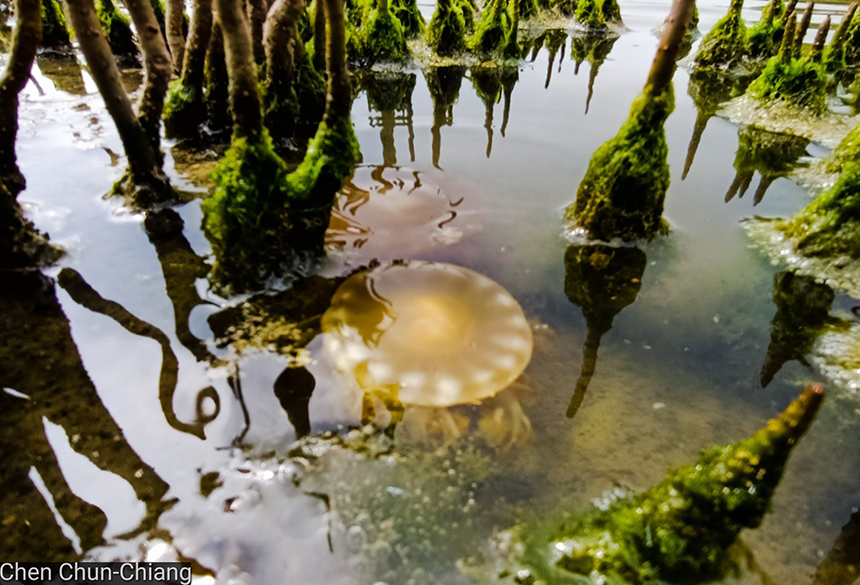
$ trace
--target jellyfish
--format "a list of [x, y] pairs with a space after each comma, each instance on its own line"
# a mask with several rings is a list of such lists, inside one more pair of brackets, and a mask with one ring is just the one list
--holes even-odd
[[459, 437], [464, 429], [461, 405], [481, 405], [479, 427], [492, 443], [509, 445], [530, 434], [532, 427], [515, 396], [520, 378], [531, 358], [533, 345], [532, 330], [519, 304], [503, 287], [488, 278], [469, 269], [445, 263], [412, 261], [380, 266], [351, 276], [339, 287], [322, 319], [323, 348], [336, 370], [354, 377], [362, 392], [362, 423], [369, 423], [376, 417], [375, 402], [380, 401], [390, 413], [389, 435], [402, 420], [409, 434], [424, 436], [438, 432], [449, 438]]

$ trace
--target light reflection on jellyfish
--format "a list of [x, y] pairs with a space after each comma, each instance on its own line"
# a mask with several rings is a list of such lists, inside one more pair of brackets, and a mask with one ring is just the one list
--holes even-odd
[[382, 257], [394, 250], [401, 256], [410, 255], [427, 248], [457, 243], [468, 233], [474, 230], [473, 209], [465, 210], [465, 196], [449, 196], [422, 172], [404, 167], [360, 166], [337, 196], [326, 237], [326, 244], [330, 249], [370, 258]]
[[443, 263], [413, 262], [383, 266], [353, 275], [340, 286], [322, 320], [323, 348], [336, 370], [355, 380], [362, 392], [362, 423], [376, 420], [376, 405], [382, 403], [391, 415], [390, 432], [401, 422], [406, 435], [424, 438], [439, 434], [451, 439], [459, 436], [468, 428], [472, 411], [478, 412], [478, 427], [492, 445], [509, 445], [529, 435], [532, 427], [519, 402], [524, 386], [520, 378], [531, 358], [533, 345], [532, 330], [518, 302], [499, 284], [466, 268]]

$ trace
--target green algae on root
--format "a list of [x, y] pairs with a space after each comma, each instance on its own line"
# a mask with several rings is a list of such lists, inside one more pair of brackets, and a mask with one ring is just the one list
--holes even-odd
[[41, 7], [42, 31], [41, 48], [55, 51], [59, 50], [64, 51], [70, 50], [72, 46], [69, 32], [69, 28], [62, 10], [57, 0], [42, 0]]
[[177, 137], [188, 137], [196, 134], [199, 127], [205, 120], [205, 107], [202, 96], [195, 87], [183, 84], [181, 80], [177, 79], [172, 82], [168, 92], [163, 111], [163, 120], [165, 128], [165, 134], [168, 138]]
[[129, 66], [139, 66], [138, 50], [134, 35], [131, 29], [129, 19], [119, 12], [112, 0], [96, 0], [96, 10], [99, 20], [106, 35], [111, 51], [117, 59], [120, 65]]
[[470, 50], [481, 56], [488, 57], [497, 54], [501, 49], [506, 39], [508, 27], [506, 22], [507, 16], [503, 3], [507, 0], [493, 0], [477, 25], [476, 30], [469, 44]]
[[460, 7], [454, 4], [454, 0], [437, 0], [437, 7], [427, 28], [426, 35], [426, 42], [437, 55], [444, 57], [449, 57], [462, 53], [466, 48], [466, 25]]
[[757, 205], [762, 201], [767, 190], [776, 179], [790, 174], [797, 164], [798, 159], [805, 155], [809, 140], [805, 138], [786, 134], [775, 133], [750, 126], [738, 129], [738, 146], [734, 163], [736, 175], [725, 197], [727, 202], [736, 196], [743, 197], [750, 185], [756, 170], [761, 174], [761, 180], [753, 198], [753, 205]]
[[285, 189], [287, 172], [285, 163], [274, 151], [267, 135], [254, 141], [243, 138], [234, 138], [229, 148], [211, 176], [216, 188], [211, 198], [203, 202], [203, 228], [211, 244], [216, 261], [211, 275], [215, 282], [229, 282], [234, 289], [242, 290], [256, 286], [270, 273], [280, 271], [284, 263], [292, 259], [294, 253], [283, 233], [290, 231], [290, 221], [287, 215], [287, 194]]
[[600, 0], [577, 0], [575, 15], [575, 19], [577, 23], [591, 28], [602, 28], [606, 26], [606, 18], [603, 11], [603, 2]]
[[843, 166], [841, 174], [835, 184], [803, 209], [790, 218], [777, 223], [776, 228], [794, 241], [795, 250], [802, 255], [810, 257], [820, 256], [833, 257], [844, 255], [855, 259], [860, 258], [860, 164], [853, 162]]
[[407, 39], [416, 39], [425, 33], [425, 21], [418, 8], [417, 0], [394, 0], [391, 7], [392, 11], [403, 27], [404, 35]]
[[771, 57], [778, 51], [784, 31], [784, 24], [779, 18], [779, 9], [782, 5], [782, 0], [773, 0], [764, 7], [761, 18], [758, 23], [749, 30], [747, 36], [747, 45], [749, 57], [753, 59], [767, 59]]
[[842, 73], [846, 68], [845, 54], [846, 48], [847, 34], [850, 24], [853, 19], [857, 9], [857, 3], [855, 2], [850, 5], [833, 36], [830, 45], [828, 46], [823, 59], [824, 69], [828, 74], [835, 75]]
[[603, 0], [602, 12], [605, 19], [608, 23], [623, 24], [622, 20], [620, 7], [617, 0]]
[[820, 114], [827, 110], [826, 96], [827, 88], [826, 76], [820, 64], [804, 59], [792, 59], [789, 63], [777, 56], [770, 59], [762, 73], [750, 86], [748, 90], [750, 95], [762, 102], [781, 99]]
[[717, 580], [732, 568], [729, 549], [742, 529], [760, 526], [783, 472], [792, 449], [810, 426], [823, 399], [823, 390], [819, 384], [806, 389], [785, 411], [750, 438], [726, 447], [715, 446], [703, 452], [697, 463], [671, 471], [665, 479], [641, 495], [616, 498], [607, 502], [607, 507], [580, 520], [564, 523], [548, 541], [540, 534], [527, 541], [524, 560], [529, 569], [517, 572], [518, 583], [569, 583], [579, 576], [612, 583], [653, 584], [664, 582], [691, 583]]
[[649, 85], [632, 104], [629, 118], [616, 136], [605, 143], [595, 152], [577, 192], [576, 201], [565, 210], [568, 223], [584, 228], [592, 238], [607, 241], [617, 238], [627, 241], [650, 239], [667, 229], [662, 219], [663, 203], [670, 179], [669, 167], [667, 162], [668, 148], [663, 124], [674, 108], [674, 91], [671, 85], [656, 96]]
[[748, 50], [746, 29], [741, 14], [743, 0], [732, 0], [728, 13], [720, 20], [704, 38], [695, 59], [695, 66], [700, 67], [710, 67], [731, 69], [741, 63]]
[[364, 47], [363, 53], [368, 65], [372, 65], [381, 62], [398, 62], [406, 60], [409, 55], [409, 51], [404, 34], [403, 27], [398, 19], [393, 15], [388, 6], [388, 0], [379, 0], [376, 10], [371, 13], [367, 24], [366, 35], [363, 41]]
[[856, 124], [831, 153], [826, 160], [825, 167], [828, 172], [837, 173], [841, 171], [844, 165], [860, 161], [860, 124]]

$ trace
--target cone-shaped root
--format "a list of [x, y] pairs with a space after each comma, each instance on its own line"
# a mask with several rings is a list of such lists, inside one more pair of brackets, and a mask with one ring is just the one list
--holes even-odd
[[466, 49], [466, 27], [462, 11], [459, 6], [455, 4], [453, 0], [437, 0], [437, 7], [427, 28], [426, 37], [427, 44], [440, 56], [452, 56], [460, 53]]
[[363, 52], [366, 62], [370, 65], [380, 62], [396, 62], [405, 60], [408, 56], [409, 52], [402, 25], [389, 8], [388, 0], [378, 0], [376, 8], [370, 15], [365, 39]]
[[747, 53], [747, 38], [746, 29], [741, 14], [744, 0], [732, 0], [727, 15], [720, 20], [705, 37], [695, 58], [695, 65], [701, 67], [732, 68], [740, 64]]

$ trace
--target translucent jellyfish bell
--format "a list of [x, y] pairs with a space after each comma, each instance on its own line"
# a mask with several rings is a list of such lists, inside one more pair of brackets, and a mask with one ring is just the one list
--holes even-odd
[[336, 292], [330, 308], [323, 317], [324, 346], [338, 369], [353, 373], [363, 391], [393, 393], [403, 405], [444, 407], [481, 401], [507, 388], [520, 376], [531, 359], [533, 342], [531, 329], [519, 304], [504, 288], [487, 277], [465, 268], [444, 263], [410, 262], [380, 267], [349, 277]]

